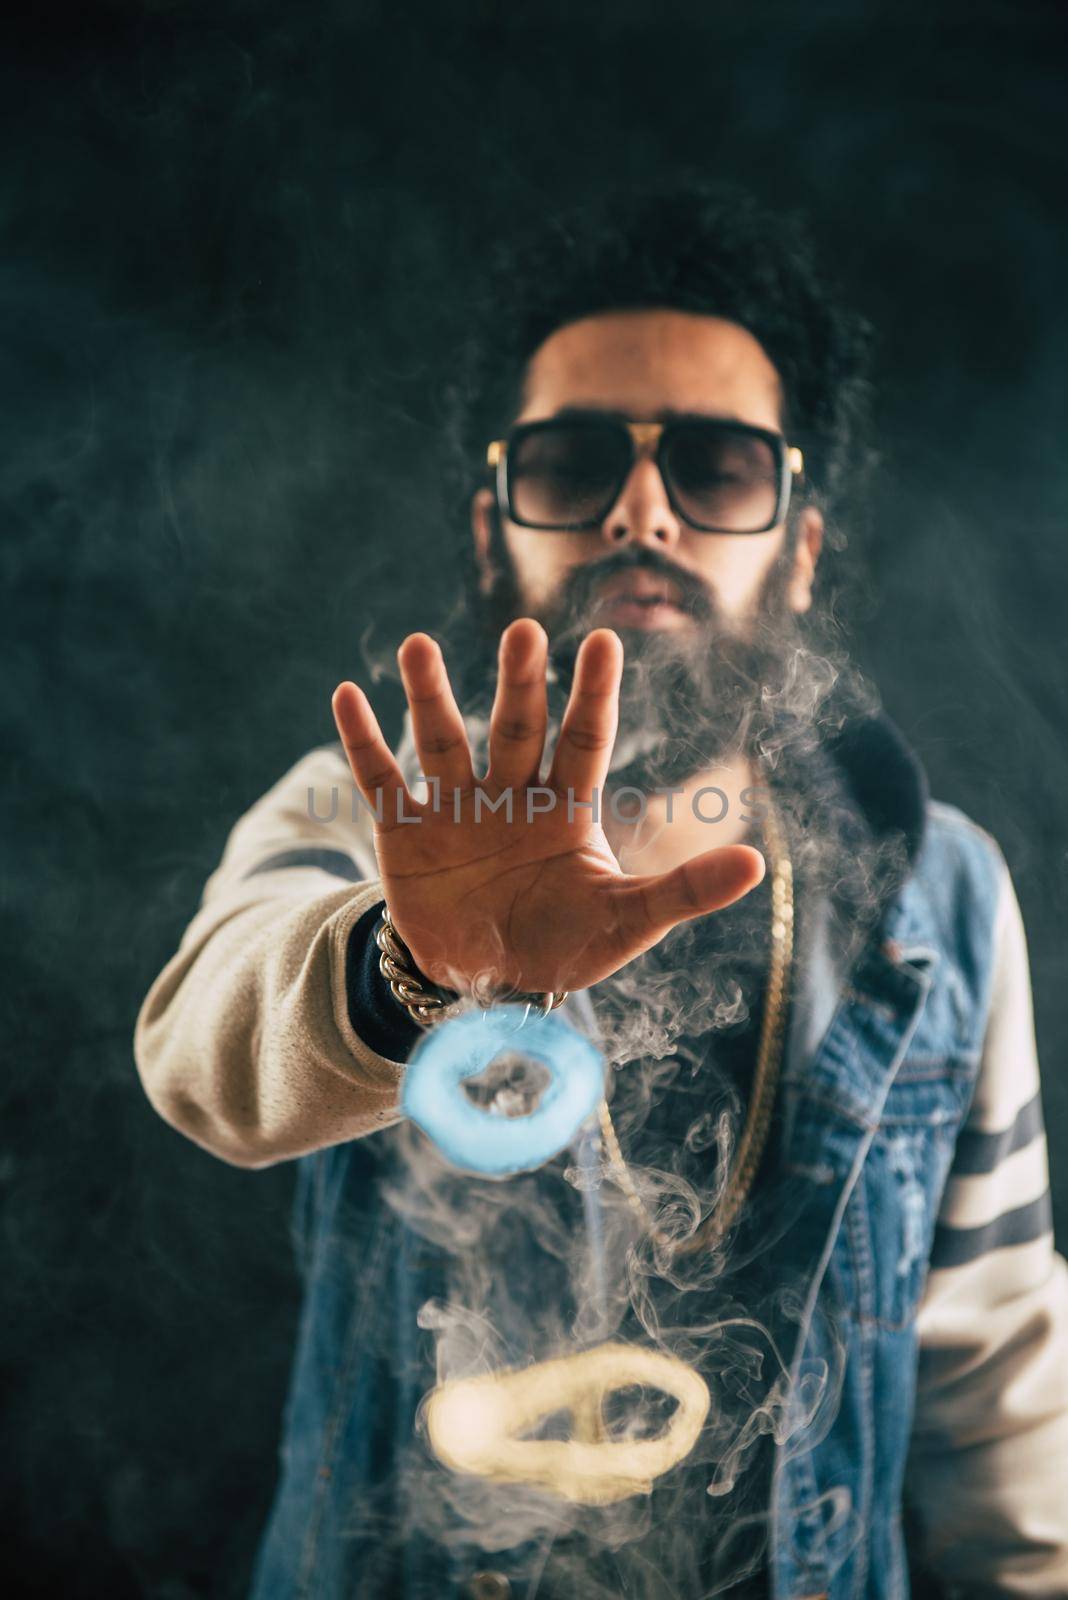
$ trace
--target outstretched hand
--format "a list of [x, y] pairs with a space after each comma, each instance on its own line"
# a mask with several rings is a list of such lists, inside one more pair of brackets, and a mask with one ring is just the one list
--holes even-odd
[[618, 635], [603, 627], [590, 633], [579, 648], [571, 691], [545, 785], [539, 780], [547, 728], [547, 637], [538, 623], [526, 617], [510, 624], [501, 636], [497, 690], [490, 722], [488, 774], [477, 780], [464, 724], [437, 644], [425, 633], [409, 635], [398, 653], [417, 752], [431, 795], [422, 803], [412, 797], [365, 694], [351, 681], [339, 685], [331, 703], [356, 786], [376, 815], [375, 844], [385, 899], [393, 922], [421, 971], [434, 982], [463, 993], [494, 994], [588, 989], [658, 942], [678, 923], [729, 906], [761, 881], [765, 869], [762, 854], [745, 844], [714, 848], [661, 875], [624, 874], [590, 805], [603, 792], [616, 732], [623, 651]]

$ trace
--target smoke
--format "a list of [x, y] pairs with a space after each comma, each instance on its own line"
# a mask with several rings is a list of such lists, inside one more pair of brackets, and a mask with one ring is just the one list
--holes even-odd
[[[406, 1227], [436, 1248], [443, 1266], [442, 1292], [418, 1311], [419, 1326], [434, 1340], [429, 1385], [524, 1368], [615, 1340], [663, 1352], [701, 1374], [713, 1401], [695, 1450], [644, 1494], [611, 1506], [580, 1506], [538, 1488], [454, 1473], [434, 1459], [424, 1435], [414, 1442], [404, 1470], [411, 1480], [405, 1499], [421, 1532], [446, 1547], [478, 1556], [503, 1551], [527, 1580], [542, 1574], [551, 1594], [660, 1596], [715, 1593], [758, 1568], [766, 1542], [770, 1452], [827, 1428], [836, 1409], [842, 1374], [842, 1342], [829, 1328], [824, 1368], [795, 1383], [790, 1364], [805, 1299], [805, 1265], [782, 1248], [794, 1210], [770, 1160], [734, 1231], [711, 1248], [685, 1248], [724, 1195], [742, 1126], [770, 954], [770, 880], [716, 916], [684, 924], [568, 1008], [574, 1021], [596, 1035], [608, 1065], [611, 1112], [634, 1188], [657, 1230], [644, 1228], [601, 1143], [589, 1135], [534, 1174], [493, 1181], [452, 1171], [423, 1134], [410, 1126], [392, 1133], [387, 1202]], [[871, 712], [879, 702], [838, 638], [828, 606], [802, 622], [786, 603], [789, 543], [745, 624], [726, 619], [709, 585], [653, 551], [621, 551], [570, 571], [550, 611], [550, 750], [559, 730], [578, 645], [595, 619], [596, 593], [607, 578], [638, 566], [670, 578], [695, 627], [652, 637], [624, 630], [625, 664], [611, 783], [651, 787], [682, 781], [731, 753], [744, 751], [771, 789], [788, 839], [800, 926], [817, 895], [836, 907], [844, 936], [860, 937], [902, 864], [900, 850], [874, 838], [846, 794], [824, 742], [852, 716]], [[499, 593], [491, 610], [456, 611], [448, 634], [450, 667], [461, 688], [477, 771], [485, 769], [498, 625], [505, 620]], [[617, 1391], [605, 1405], [609, 1438], [649, 1438], [667, 1426], [673, 1402], [641, 1386]], [[500, 1071], [488, 1074], [477, 1092], [484, 1106], [496, 1089], [498, 1111], [515, 1113], [521, 1037]], [[532, 1438], [565, 1438], [574, 1422], [554, 1414]], [[852, 1510], [838, 1506], [829, 1520], [839, 1526]]]
[[[711, 1593], [757, 1568], [766, 1539], [762, 1448], [787, 1446], [800, 1430], [820, 1431], [836, 1408], [842, 1373], [841, 1344], [825, 1370], [794, 1386], [789, 1373], [790, 1348], [801, 1312], [800, 1284], [779, 1282], [744, 1301], [723, 1251], [682, 1258], [643, 1239], [630, 1208], [602, 1169], [592, 1179], [602, 1211], [597, 1243], [585, 1224], [584, 1192], [566, 1156], [504, 1183], [449, 1171], [425, 1136], [409, 1126], [391, 1133], [391, 1174], [385, 1196], [407, 1228], [439, 1249], [443, 1267], [442, 1292], [418, 1309], [418, 1325], [434, 1340], [434, 1365], [424, 1376], [433, 1384], [516, 1370], [618, 1340], [667, 1353], [702, 1375], [713, 1400], [696, 1449], [646, 1493], [611, 1506], [578, 1506], [538, 1488], [454, 1474], [431, 1457], [420, 1423], [402, 1458], [400, 1499], [409, 1509], [412, 1528], [476, 1567], [506, 1551], [512, 1576], [531, 1579], [544, 1570], [548, 1594], [658, 1596]], [[719, 1191], [720, 1175], [701, 1186], [649, 1167], [634, 1173], [665, 1229], [690, 1232]], [[604, 1408], [605, 1433], [610, 1440], [652, 1438], [669, 1424], [674, 1404], [655, 1391], [634, 1386], [611, 1395]], [[527, 1438], [567, 1438], [574, 1423], [553, 1413]], [[729, 1495], [729, 1521], [718, 1520]]]

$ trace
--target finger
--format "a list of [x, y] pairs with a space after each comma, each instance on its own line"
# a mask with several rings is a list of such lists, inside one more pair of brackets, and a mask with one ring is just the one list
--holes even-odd
[[405, 639], [398, 652], [402, 678], [411, 713], [413, 734], [421, 768], [428, 779], [438, 779], [445, 789], [470, 790], [474, 781], [470, 752], [465, 725], [453, 694], [440, 647], [425, 633], [416, 633]]
[[611, 629], [595, 629], [584, 639], [577, 655], [572, 688], [553, 759], [550, 783], [558, 792], [572, 792], [577, 800], [589, 800], [593, 790], [602, 787], [608, 770], [618, 722], [618, 697], [623, 661], [621, 641]]
[[533, 619], [524, 618], [510, 624], [501, 637], [497, 688], [490, 723], [489, 754], [489, 777], [502, 788], [517, 788], [537, 783], [545, 740], [547, 721], [546, 679], [547, 639], [544, 629]]
[[740, 899], [763, 879], [766, 868], [764, 857], [752, 846], [734, 845], [713, 849], [661, 875], [630, 879], [624, 890], [624, 897], [636, 936], [652, 944], [679, 923], [707, 913], [722, 909]]
[[[359, 687], [346, 680], [333, 692], [332, 705], [335, 722], [356, 784], [368, 805], [385, 830], [394, 825], [394, 819], [400, 814], [414, 814], [414, 806], [399, 767], [383, 735], [367, 697]], [[404, 813], [398, 812], [398, 799], [404, 807]]]

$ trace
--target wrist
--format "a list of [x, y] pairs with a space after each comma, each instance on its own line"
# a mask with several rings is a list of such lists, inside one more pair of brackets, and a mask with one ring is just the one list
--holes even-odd
[[407, 1014], [411, 1020], [423, 1029], [454, 1014], [459, 1008], [460, 995], [433, 982], [418, 967], [408, 947], [394, 927], [388, 905], [384, 905], [374, 932], [374, 938], [379, 954], [379, 969], [388, 986], [395, 1004]]
[[[465, 1009], [465, 998], [455, 991], [434, 983], [420, 971], [410, 951], [392, 923], [388, 905], [384, 905], [375, 932], [375, 942], [380, 952], [379, 967], [396, 1002], [419, 1027], [426, 1028], [459, 1014]], [[538, 1007], [544, 1016], [567, 1000], [568, 991], [548, 992], [542, 993], [520, 993], [502, 994], [490, 1003], [509, 1002]]]
[[374, 935], [383, 907], [380, 900], [362, 915], [351, 931], [346, 949], [345, 976], [347, 1007], [351, 1026], [360, 1039], [379, 1056], [394, 1062], [406, 1062], [423, 1031], [402, 1008], [398, 1007], [379, 966], [379, 952]]

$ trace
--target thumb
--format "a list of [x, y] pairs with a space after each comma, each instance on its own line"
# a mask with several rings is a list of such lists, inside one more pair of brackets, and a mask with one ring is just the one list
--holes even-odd
[[680, 922], [726, 907], [742, 897], [762, 881], [766, 870], [764, 858], [758, 850], [747, 845], [719, 846], [661, 875], [634, 880], [634, 889], [646, 926], [646, 936], [655, 941]]

